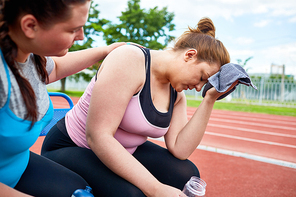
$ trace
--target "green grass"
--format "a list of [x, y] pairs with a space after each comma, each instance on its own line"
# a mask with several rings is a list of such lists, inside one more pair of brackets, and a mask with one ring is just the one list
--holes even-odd
[[[214, 109], [218, 109], [223, 110], [233, 111], [250, 112], [255, 113], [270, 114], [277, 115], [292, 116], [296, 117], [296, 108], [282, 107], [271, 106], [255, 105], [243, 103], [219, 102], [219, 101], [214, 104]], [[198, 107], [201, 102], [200, 100], [187, 100], [187, 105], [191, 107]]]
[[[66, 92], [62, 92], [64, 93], [71, 97], [81, 97], [84, 92], [82, 91], [64, 91]], [[48, 89], [48, 92], [60, 92], [62, 91], [52, 89]]]
[[[288, 116], [292, 116], [296, 117], [296, 108], [283, 107], [269, 106], [261, 105], [257, 105], [245, 103], [239, 103], [225, 102], [217, 101], [214, 106], [214, 109], [218, 109], [222, 110], [233, 111], [250, 112], [255, 113], [270, 114]], [[67, 92], [63, 92], [69, 96], [76, 97], [81, 97], [83, 93], [83, 91], [65, 91]], [[191, 107], [197, 107], [201, 104], [201, 100], [191, 100], [187, 99], [187, 105]], [[57, 90], [48, 89], [49, 92], [57, 92]]]

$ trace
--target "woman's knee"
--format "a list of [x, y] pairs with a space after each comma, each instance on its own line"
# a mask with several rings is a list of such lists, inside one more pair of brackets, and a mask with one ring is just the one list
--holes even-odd
[[200, 174], [198, 169], [195, 164], [190, 161], [191, 160], [186, 160], [187, 163], [186, 166], [184, 164], [183, 174], [187, 174], [187, 176], [195, 176], [200, 177]]

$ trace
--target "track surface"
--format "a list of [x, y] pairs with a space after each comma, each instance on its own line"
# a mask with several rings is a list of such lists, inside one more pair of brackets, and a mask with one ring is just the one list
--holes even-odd
[[[289, 162], [296, 163], [296, 117], [292, 117], [271, 115], [248, 113], [236, 112], [230, 111], [214, 110], [211, 115], [209, 123], [206, 129], [206, 132], [202, 140], [201, 145], [209, 146], [219, 148], [246, 153]], [[188, 108], [188, 118], [191, 117], [195, 110], [194, 108]]]
[[[296, 196], [296, 117], [279, 116], [217, 110], [213, 110], [206, 132], [199, 147], [189, 158], [199, 169], [201, 174], [201, 178], [205, 180], [207, 184], [206, 197], [249, 197], [258, 196], [262, 197], [271, 196], [284, 196], [291, 197]], [[55, 108], [63, 108], [67, 107], [67, 103], [62, 99], [51, 97]], [[34, 152], [39, 153], [44, 137], [40, 137], [31, 149]], [[196, 108], [187, 108], [188, 119], [190, 119]], [[149, 139], [162, 146], [166, 145], [160, 140]], [[74, 104], [78, 102], [78, 98], [72, 97]]]

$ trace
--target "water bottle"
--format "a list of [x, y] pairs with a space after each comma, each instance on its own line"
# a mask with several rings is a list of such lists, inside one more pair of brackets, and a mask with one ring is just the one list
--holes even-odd
[[184, 187], [183, 192], [185, 194], [189, 197], [198, 197], [205, 196], [206, 186], [206, 182], [198, 177], [192, 176], [189, 181], [186, 183]]
[[86, 189], [82, 190], [84, 189], [78, 189], [73, 193], [71, 197], [94, 197], [94, 196], [91, 192], [92, 188], [88, 186], [86, 186]]

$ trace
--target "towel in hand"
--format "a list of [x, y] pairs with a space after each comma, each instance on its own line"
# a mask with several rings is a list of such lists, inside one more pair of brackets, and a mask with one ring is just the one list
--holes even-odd
[[216, 90], [221, 93], [227, 91], [232, 84], [236, 81], [238, 80], [238, 84], [235, 86], [230, 90], [224, 94], [220, 96], [217, 100], [223, 99], [224, 98], [228, 95], [234, 91], [239, 84], [243, 84], [249, 86], [250, 86], [257, 90], [257, 88], [252, 82], [249, 76], [246, 72], [242, 66], [236, 64], [230, 63], [223, 65], [218, 72], [209, 78], [208, 77], [208, 81], [203, 90], [202, 96], [204, 97], [206, 93], [210, 88], [215, 87]]

